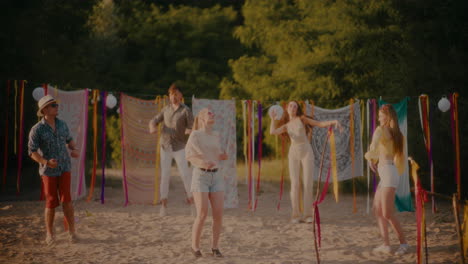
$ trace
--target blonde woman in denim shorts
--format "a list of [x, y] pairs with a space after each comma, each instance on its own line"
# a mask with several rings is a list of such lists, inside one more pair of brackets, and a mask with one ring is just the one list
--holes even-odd
[[215, 115], [211, 110], [204, 108], [198, 114], [195, 119], [192, 131], [189, 137], [186, 147], [186, 158], [194, 167], [192, 177], [191, 191], [193, 194], [197, 215], [193, 224], [192, 231], [192, 252], [194, 256], [198, 258], [203, 256], [200, 250], [200, 240], [203, 227], [205, 221], [208, 213], [208, 203], [211, 203], [213, 221], [212, 230], [211, 254], [216, 257], [223, 257], [218, 247], [219, 239], [222, 227], [223, 210], [224, 202], [224, 179], [219, 170], [221, 160], [226, 160], [228, 157], [221, 149], [219, 134], [212, 129], [215, 121]]
[[400, 176], [404, 171], [406, 162], [404, 158], [405, 140], [399, 128], [397, 115], [393, 106], [389, 104], [385, 104], [379, 110], [379, 125], [374, 132], [369, 150], [364, 156], [369, 162], [371, 169], [379, 174], [380, 180], [377, 190], [374, 197], [373, 208], [381, 235], [383, 239], [383, 244], [375, 248], [372, 252], [379, 253], [390, 254], [391, 252], [388, 229], [389, 224], [393, 227], [400, 241], [400, 246], [395, 252], [396, 255], [402, 255], [406, 253], [409, 248], [401, 225], [394, 213], [395, 192], [400, 180]]

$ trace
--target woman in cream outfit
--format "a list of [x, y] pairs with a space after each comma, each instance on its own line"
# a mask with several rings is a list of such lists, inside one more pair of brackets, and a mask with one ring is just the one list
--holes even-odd
[[396, 112], [390, 103], [381, 107], [379, 111], [379, 125], [374, 132], [369, 151], [365, 154], [365, 158], [369, 161], [371, 168], [374, 172], [378, 172], [380, 180], [374, 199], [373, 207], [374, 213], [377, 219], [379, 229], [384, 243], [380, 246], [374, 249], [374, 252], [390, 254], [391, 252], [388, 231], [389, 222], [397, 234], [400, 241], [400, 245], [395, 254], [400, 255], [404, 254], [409, 248], [399, 221], [394, 214], [394, 210], [395, 192], [399, 182], [400, 176], [404, 171], [405, 167], [404, 152], [404, 138], [399, 128], [397, 116]]
[[212, 230], [212, 255], [216, 257], [223, 257], [218, 248], [218, 243], [222, 227], [222, 223], [224, 202], [224, 178], [219, 172], [221, 160], [226, 160], [228, 157], [221, 149], [219, 134], [213, 130], [215, 114], [205, 107], [200, 111], [195, 119], [192, 131], [189, 137], [185, 150], [187, 159], [195, 168], [193, 169], [191, 189], [194, 198], [197, 214], [192, 227], [192, 252], [196, 258], [203, 256], [200, 250], [200, 239], [204, 223], [208, 213], [208, 202], [211, 203], [213, 221]]
[[[289, 173], [291, 184], [290, 196], [292, 205], [292, 216], [291, 223], [299, 223], [303, 217], [306, 223], [313, 223], [313, 182], [314, 156], [308, 136], [313, 126], [322, 127], [327, 127], [333, 125], [341, 127], [337, 120], [327, 121], [317, 121], [305, 115], [299, 105], [297, 101], [291, 101], [287, 104], [287, 108], [279, 122], [275, 125], [275, 120], [277, 113], [272, 112], [270, 128], [270, 134], [275, 135], [281, 135], [289, 138], [291, 142], [288, 155]], [[304, 186], [303, 195], [304, 217], [302, 215], [299, 208], [300, 200], [299, 193], [300, 188], [299, 179], [300, 168], [301, 164], [303, 168], [303, 180]]]

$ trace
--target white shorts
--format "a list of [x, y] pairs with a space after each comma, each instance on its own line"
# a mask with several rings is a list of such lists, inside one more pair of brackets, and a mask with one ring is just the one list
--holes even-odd
[[384, 162], [379, 161], [378, 167], [378, 171], [380, 178], [379, 186], [382, 187], [390, 187], [397, 188], [399, 181], [400, 176], [399, 175], [396, 166], [390, 161], [382, 161]]

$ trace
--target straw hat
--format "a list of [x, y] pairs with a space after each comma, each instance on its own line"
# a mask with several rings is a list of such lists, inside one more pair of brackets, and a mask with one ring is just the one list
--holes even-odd
[[43, 109], [49, 105], [53, 103], [56, 103], [57, 101], [55, 98], [50, 95], [46, 95], [39, 100], [38, 105], [39, 108], [37, 112], [37, 116], [42, 117], [44, 114], [42, 112]]

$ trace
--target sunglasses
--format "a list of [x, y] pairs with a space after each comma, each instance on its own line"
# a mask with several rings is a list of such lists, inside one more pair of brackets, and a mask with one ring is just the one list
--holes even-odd
[[60, 105], [56, 103], [54, 103], [49, 105], [53, 108], [56, 108]]

